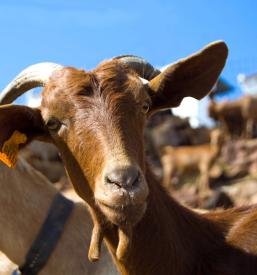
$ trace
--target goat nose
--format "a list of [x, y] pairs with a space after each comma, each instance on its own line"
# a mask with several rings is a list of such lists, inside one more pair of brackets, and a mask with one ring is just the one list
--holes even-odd
[[130, 167], [112, 169], [112, 170], [107, 172], [105, 176], [105, 182], [109, 184], [114, 184], [119, 187], [122, 188], [129, 188], [136, 184], [139, 181], [140, 177], [140, 172], [138, 168], [134, 166], [128, 166]]

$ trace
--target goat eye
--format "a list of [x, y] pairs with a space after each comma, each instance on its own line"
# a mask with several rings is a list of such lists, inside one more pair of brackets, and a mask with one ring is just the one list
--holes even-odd
[[144, 102], [142, 106], [142, 109], [143, 113], [146, 113], [144, 114], [148, 113], [148, 112], [150, 108], [150, 104], [148, 102]]
[[47, 126], [49, 130], [54, 131], [60, 130], [58, 129], [60, 128], [62, 124], [61, 121], [56, 118], [51, 118], [47, 121], [46, 126]]

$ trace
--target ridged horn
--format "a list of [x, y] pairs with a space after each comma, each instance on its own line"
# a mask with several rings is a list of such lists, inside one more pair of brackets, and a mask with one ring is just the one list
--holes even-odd
[[49, 79], [53, 72], [64, 67], [56, 63], [44, 62], [42, 63], [38, 63], [30, 66], [25, 69], [14, 78], [4, 89], [0, 95], [0, 104], [10, 104], [20, 96], [29, 90], [38, 87], [42, 87], [46, 85]]
[[113, 59], [118, 59], [123, 62], [130, 66], [140, 77], [149, 81], [155, 77], [160, 74], [160, 70], [159, 70], [155, 68], [148, 62], [144, 59], [140, 57], [132, 55], [123, 55], [121, 56], [116, 57]]

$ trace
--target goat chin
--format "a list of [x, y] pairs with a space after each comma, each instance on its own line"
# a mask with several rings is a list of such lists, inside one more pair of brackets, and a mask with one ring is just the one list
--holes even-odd
[[125, 205], [118, 206], [114, 206], [104, 203], [106, 202], [97, 201], [97, 204], [102, 213], [104, 214], [108, 221], [120, 227], [133, 226], [139, 222], [142, 218], [145, 212], [147, 203], [145, 202], [141, 204], [134, 204], [123, 206]]

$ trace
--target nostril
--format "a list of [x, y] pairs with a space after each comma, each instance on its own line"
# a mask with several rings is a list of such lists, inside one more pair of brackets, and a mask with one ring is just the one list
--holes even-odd
[[140, 172], [138, 168], [133, 166], [128, 166], [130, 167], [116, 168], [106, 173], [105, 178], [105, 182], [109, 184], [114, 184], [120, 188], [123, 187], [123, 188], [127, 188], [131, 187], [135, 185], [139, 182], [141, 173]]
[[135, 177], [133, 181], [130, 183], [133, 185], [137, 184], [139, 181], [140, 177], [140, 173], [139, 170]]
[[118, 186], [118, 187], [122, 187], [120, 183], [118, 182], [120, 181], [116, 181], [108, 176], [105, 177], [105, 182], [109, 184], [114, 184]]

